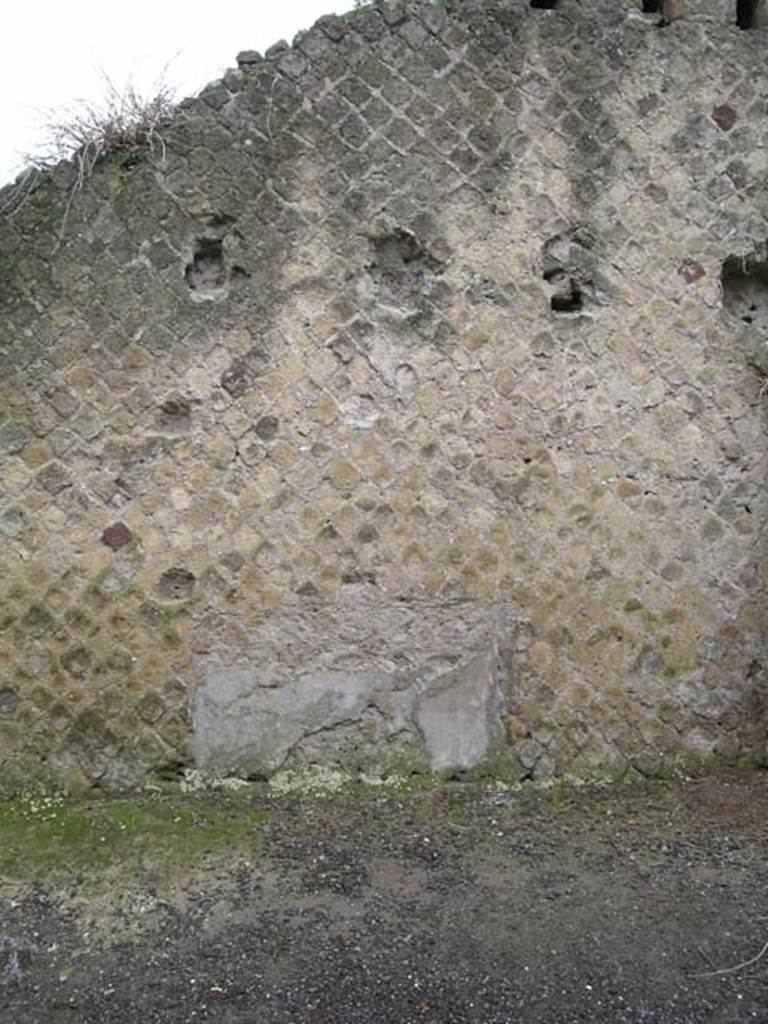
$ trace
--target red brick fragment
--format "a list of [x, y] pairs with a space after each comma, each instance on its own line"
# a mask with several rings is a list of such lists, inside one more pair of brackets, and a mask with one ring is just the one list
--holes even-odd
[[714, 107], [712, 111], [712, 118], [721, 130], [728, 131], [734, 126], [738, 117], [736, 110], [728, 104], [722, 104]]
[[103, 531], [101, 539], [104, 544], [114, 551], [118, 550], [130, 542], [133, 536], [129, 528], [123, 522], [118, 522], [109, 526]]

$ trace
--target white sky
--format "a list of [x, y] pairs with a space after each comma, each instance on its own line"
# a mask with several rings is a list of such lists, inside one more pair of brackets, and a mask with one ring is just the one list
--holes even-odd
[[0, 185], [12, 179], [24, 166], [23, 154], [35, 151], [47, 110], [64, 108], [80, 99], [97, 101], [103, 93], [103, 72], [118, 88], [130, 80], [141, 91], [149, 91], [169, 63], [166, 80], [178, 89], [178, 99], [193, 94], [235, 64], [235, 54], [244, 49], [264, 50], [283, 37], [290, 41], [299, 30], [308, 28], [320, 15], [352, 9], [353, 0], [177, 0], [35, 0], [27, 3], [6, 4], [0, 46]]

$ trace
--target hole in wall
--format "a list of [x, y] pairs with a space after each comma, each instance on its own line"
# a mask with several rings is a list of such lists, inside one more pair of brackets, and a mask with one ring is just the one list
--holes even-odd
[[430, 303], [440, 301], [444, 287], [440, 280], [444, 270], [444, 262], [428, 249], [413, 232], [403, 228], [395, 227], [369, 235], [373, 258], [366, 268], [368, 275], [387, 305], [402, 310], [401, 318], [425, 316]]
[[578, 281], [559, 266], [545, 270], [543, 277], [553, 290], [550, 299], [550, 307], [554, 313], [577, 313], [583, 309], [583, 297], [581, 288]]
[[744, 256], [731, 256], [724, 262], [721, 275], [724, 308], [744, 323], [763, 330], [768, 330], [768, 255], [765, 250]]
[[227, 281], [227, 276], [224, 263], [223, 241], [218, 238], [198, 238], [192, 260], [187, 266], [185, 272], [185, 279], [189, 289], [199, 297], [211, 297], [225, 288]]
[[642, 13], [647, 14], [662, 14], [662, 0], [642, 0]]
[[[760, 0], [737, 0], [736, 20], [739, 28], [743, 30], [749, 30], [755, 28], [760, 27], [762, 20], [759, 15]], [[768, 12], [766, 12], [766, 19], [765, 23], [768, 24]]]
[[597, 306], [605, 303], [612, 293], [610, 285], [599, 273], [597, 257], [593, 251], [594, 239], [584, 227], [578, 227], [550, 239], [544, 245], [542, 257], [542, 278], [546, 282], [551, 311], [557, 315], [578, 315], [586, 312], [588, 306]]
[[553, 312], [561, 314], [570, 313], [577, 313], [583, 310], [583, 302], [582, 293], [577, 283], [570, 278], [561, 292], [559, 291], [552, 295], [550, 302], [551, 308]]
[[172, 759], [165, 763], [159, 765], [154, 769], [153, 773], [158, 780], [166, 782], [178, 782], [183, 780], [186, 772], [190, 766], [190, 761], [181, 759]]
[[173, 567], [162, 574], [158, 582], [158, 590], [165, 597], [171, 600], [184, 600], [191, 596], [196, 580], [195, 575], [188, 570], [180, 567]]
[[136, 153], [130, 153], [120, 161], [120, 166], [126, 170], [130, 170], [137, 166], [141, 163], [141, 156]]
[[535, 9], [557, 9], [560, 0], [530, 0], [530, 6]]
[[393, 283], [401, 284], [407, 282], [418, 285], [422, 283], [430, 272], [434, 272], [439, 266], [438, 262], [431, 258], [414, 234], [404, 229], [396, 229], [391, 233], [374, 241], [375, 261], [371, 268], [373, 275], [386, 279]]

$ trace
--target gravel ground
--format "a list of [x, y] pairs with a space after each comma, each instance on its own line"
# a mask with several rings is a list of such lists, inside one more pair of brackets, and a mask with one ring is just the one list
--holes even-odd
[[401, 793], [384, 790], [351, 790], [329, 797], [212, 794], [194, 805], [201, 828], [208, 813], [247, 813], [260, 823], [181, 861], [139, 827], [131, 837], [130, 855], [69, 863], [64, 843], [60, 862], [30, 871], [16, 869], [0, 882], [0, 1020], [5, 1024], [175, 1024], [179, 1022], [278, 1024], [507, 1024], [768, 1022], [768, 941], [768, 774], [733, 774], [680, 783], [506, 791], [460, 784]]

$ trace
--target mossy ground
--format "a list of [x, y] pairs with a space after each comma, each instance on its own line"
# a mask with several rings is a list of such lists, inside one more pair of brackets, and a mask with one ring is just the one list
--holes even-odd
[[255, 808], [248, 802], [217, 794], [196, 796], [162, 797], [78, 802], [52, 798], [38, 798], [0, 803], [0, 877], [34, 880], [67, 874], [103, 872], [116, 865], [130, 867], [152, 862], [181, 867], [192, 864], [206, 854], [231, 853], [239, 847], [252, 849], [259, 844], [261, 826], [267, 815], [265, 810]]
[[295, 788], [279, 794], [265, 785], [130, 800], [28, 801], [0, 807], [0, 850], [6, 859], [14, 846], [30, 855], [12, 869], [29, 881], [0, 877], [0, 1020], [23, 1024], [69, 1020], [92, 1024], [220, 1022], [343, 1022], [349, 1024], [500, 1024], [508, 1022], [623, 1024], [764, 1021], [768, 980], [756, 958], [766, 941], [760, 899], [768, 884], [765, 849], [768, 814], [768, 774], [731, 772], [687, 781], [549, 788], [447, 782], [431, 788], [346, 785], [333, 792]]
[[[266, 783], [249, 783], [242, 780], [209, 778], [200, 772], [190, 771], [178, 789], [120, 798], [69, 798], [41, 795], [0, 801], [0, 880], [24, 883], [55, 883], [80, 878], [95, 883], [134, 885], [152, 880], [166, 891], [175, 879], [190, 878], [214, 859], [269, 857], [268, 833], [286, 811], [337, 819], [342, 832], [351, 818], [377, 817], [403, 800], [410, 801], [427, 819], [442, 818], [450, 807], [448, 827], [464, 829], [469, 822], [454, 819], [481, 800], [516, 793], [534, 806], [559, 808], [565, 796], [588, 783], [562, 779], [539, 782], [522, 781], [499, 760], [492, 771], [467, 774], [463, 781], [410, 771], [378, 777], [320, 768], [282, 772]], [[693, 761], [672, 765], [666, 779], [704, 778], [715, 766], [707, 762]], [[618, 775], [614, 782], [652, 784], [635, 775]], [[434, 793], [452, 794], [451, 800], [432, 805]], [[636, 786], [626, 785], [612, 791], [625, 791], [630, 800]], [[597, 790], [609, 785], [604, 779]]]

